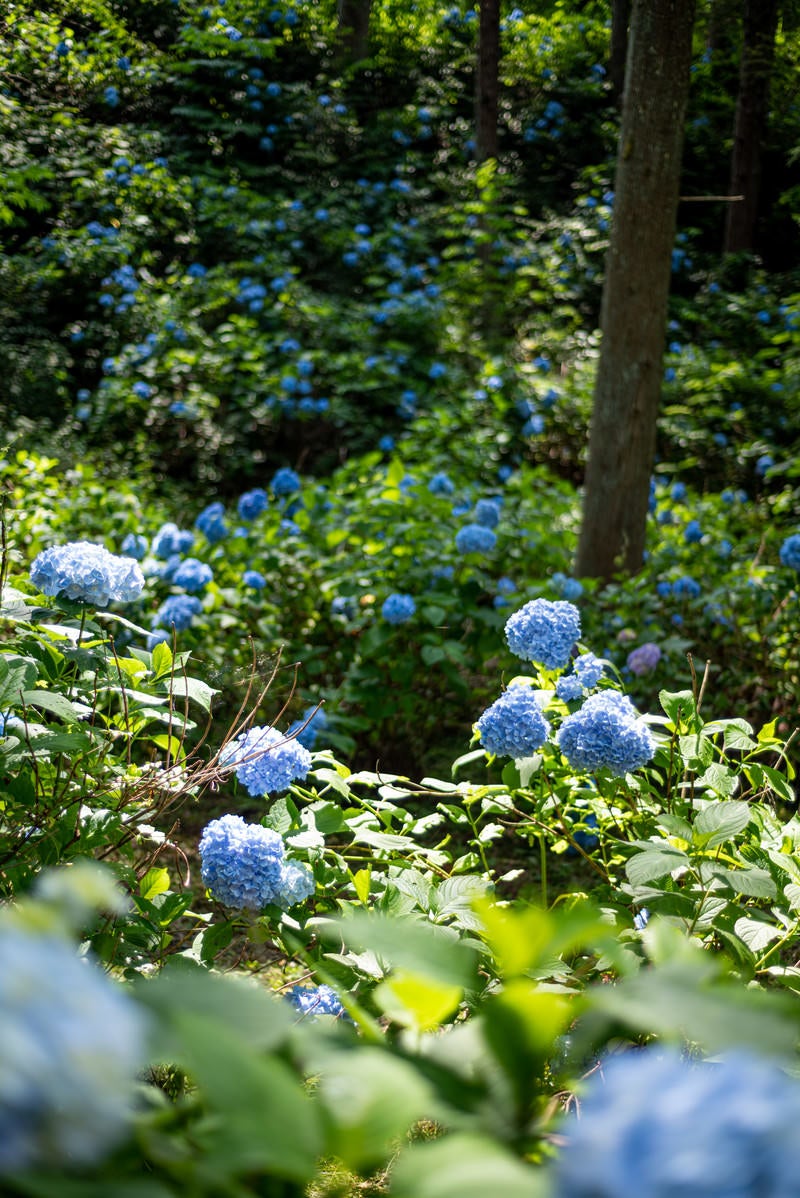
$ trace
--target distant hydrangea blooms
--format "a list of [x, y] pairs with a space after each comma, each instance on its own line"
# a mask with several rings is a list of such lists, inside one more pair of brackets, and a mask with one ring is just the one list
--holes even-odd
[[679, 598], [696, 598], [700, 596], [701, 592], [701, 586], [697, 581], [687, 575], [676, 580], [672, 585], [672, 595]]
[[668, 1050], [629, 1051], [604, 1063], [602, 1073], [596, 1072], [581, 1104], [580, 1116], [561, 1125], [566, 1141], [554, 1169], [555, 1198], [631, 1198], [632, 1194], [653, 1198], [789, 1198], [797, 1192], [800, 1169], [800, 1145], [796, 1133], [800, 1112], [800, 1084], [772, 1063], [740, 1051], [714, 1063], [689, 1061]]
[[574, 660], [572, 673], [559, 679], [556, 684], [556, 690], [559, 697], [566, 702], [582, 697], [585, 692], [593, 689], [601, 679], [605, 668], [603, 661], [591, 653], [585, 653]]
[[660, 647], [655, 642], [647, 642], [629, 652], [626, 665], [635, 675], [640, 676], [648, 673], [655, 668], [662, 656]]
[[208, 565], [194, 558], [187, 558], [180, 562], [172, 575], [172, 582], [191, 593], [198, 592], [204, 589], [213, 579], [213, 571]]
[[484, 527], [492, 529], [496, 528], [500, 520], [501, 512], [501, 503], [497, 500], [484, 498], [477, 501], [474, 508], [473, 517], [475, 523]]
[[796, 571], [800, 571], [800, 533], [789, 536], [783, 543], [780, 549], [779, 555], [781, 563], [785, 566]]
[[580, 598], [583, 593], [583, 585], [577, 580], [566, 575], [562, 572], [555, 572], [552, 576], [551, 583], [557, 594], [564, 600], [571, 602]]
[[249, 729], [227, 745], [220, 756], [220, 764], [235, 771], [238, 780], [252, 796], [261, 796], [286, 789], [295, 780], [304, 780], [312, 764], [310, 752], [296, 739], [289, 740], [276, 729], [270, 726], [258, 726]]
[[391, 624], [398, 624], [405, 623], [413, 617], [416, 611], [416, 603], [411, 595], [399, 593], [392, 593], [387, 597], [382, 606], [381, 612], [384, 619]]
[[121, 547], [121, 551], [123, 555], [133, 558], [137, 561], [141, 562], [144, 558], [147, 552], [148, 546], [147, 539], [142, 535], [132, 533], [128, 533], [122, 542]]
[[162, 628], [174, 627], [176, 631], [182, 631], [188, 629], [191, 625], [195, 616], [203, 609], [200, 600], [193, 596], [185, 595], [175, 595], [167, 598], [158, 610], [153, 625]]
[[273, 494], [277, 496], [286, 496], [295, 493], [301, 489], [301, 480], [298, 474], [290, 468], [286, 467], [277, 470], [270, 484]]
[[312, 896], [315, 888], [313, 876], [305, 866], [285, 861], [283, 840], [278, 833], [259, 824], [247, 824], [241, 816], [228, 814], [210, 822], [203, 831], [199, 846], [202, 882], [218, 901], [231, 908], [259, 910], [269, 903], [288, 908]]
[[684, 540], [688, 543], [696, 543], [701, 541], [703, 536], [702, 528], [699, 521], [693, 520], [686, 525], [684, 532]]
[[590, 772], [606, 767], [614, 776], [622, 776], [645, 764], [654, 755], [655, 745], [652, 735], [628, 697], [615, 691], [606, 690], [590, 696], [577, 711], [565, 719], [557, 735], [557, 742], [568, 761], [574, 768]]
[[516, 685], [504, 692], [481, 716], [476, 723], [483, 748], [494, 755], [518, 758], [529, 756], [544, 744], [550, 731], [550, 725], [543, 715], [535, 692], [530, 686]]
[[294, 736], [298, 742], [308, 750], [312, 750], [320, 734], [324, 733], [329, 723], [326, 711], [321, 707], [313, 706], [306, 709], [301, 717], [292, 723], [287, 732], [287, 736]]
[[32, 583], [45, 595], [64, 597], [104, 609], [110, 602], [127, 603], [139, 598], [144, 588], [144, 577], [138, 564], [133, 558], [114, 555], [102, 546], [89, 542], [81, 541], [50, 548], [39, 553], [32, 564], [30, 575]]
[[124, 1134], [134, 1112], [136, 1075], [144, 1062], [144, 1022], [138, 1007], [99, 969], [81, 959], [67, 943], [53, 936], [36, 936], [6, 925], [0, 932], [0, 1075], [0, 1176], [37, 1166], [52, 1169], [89, 1163], [102, 1158]]
[[185, 553], [192, 547], [194, 540], [194, 533], [189, 530], [183, 530], [170, 521], [161, 526], [153, 538], [152, 547], [152, 552], [155, 557], [162, 559], [167, 559], [175, 555], [181, 555]]
[[461, 553], [483, 553], [490, 552], [496, 546], [496, 535], [492, 529], [478, 523], [472, 523], [464, 526], [457, 532], [455, 539], [456, 548]]
[[259, 571], [253, 570], [246, 570], [242, 576], [242, 581], [246, 587], [256, 590], [264, 589], [266, 585], [266, 579]]
[[455, 490], [455, 485], [446, 473], [440, 472], [432, 477], [428, 484], [428, 489], [431, 494], [438, 495], [448, 496], [453, 494]]
[[549, 669], [561, 669], [567, 664], [573, 647], [581, 634], [580, 613], [574, 605], [563, 600], [553, 601], [537, 599], [527, 603], [510, 617], [505, 626], [506, 639], [512, 652], [520, 658], [542, 664]]
[[224, 539], [227, 535], [228, 531], [224, 518], [225, 511], [224, 505], [218, 501], [209, 505], [200, 513], [195, 522], [195, 526], [202, 532], [210, 543], [215, 543]]
[[304, 1015], [316, 1016], [321, 1015], [328, 1015], [337, 1018], [346, 1017], [345, 1009], [335, 992], [330, 986], [322, 985], [318, 987], [308, 987], [296, 986], [288, 993], [287, 997], [294, 1007]]
[[269, 502], [267, 492], [262, 488], [255, 488], [240, 495], [237, 505], [237, 509], [241, 519], [250, 522], [266, 510]]

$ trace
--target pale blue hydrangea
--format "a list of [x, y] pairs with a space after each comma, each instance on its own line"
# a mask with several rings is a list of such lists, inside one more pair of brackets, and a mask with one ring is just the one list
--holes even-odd
[[210, 504], [200, 513], [195, 521], [195, 525], [205, 536], [210, 543], [215, 543], [224, 539], [228, 532], [224, 517], [225, 513], [224, 505], [217, 501]]
[[516, 685], [504, 692], [481, 716], [475, 724], [480, 733], [482, 747], [494, 755], [518, 758], [529, 756], [544, 744], [551, 727], [543, 715], [535, 692], [530, 686]]
[[438, 495], [448, 496], [453, 494], [455, 490], [455, 485], [446, 473], [440, 472], [432, 477], [428, 484], [428, 489], [431, 494]]
[[251, 589], [260, 590], [266, 588], [266, 578], [258, 571], [250, 569], [244, 572], [242, 576], [242, 581], [245, 586]]
[[285, 862], [282, 869], [279, 886], [274, 901], [283, 909], [288, 910], [314, 896], [316, 885], [312, 871], [306, 865], [294, 862]]
[[572, 650], [581, 633], [579, 610], [572, 604], [564, 600], [552, 601], [537, 599], [527, 603], [510, 617], [505, 626], [506, 638], [510, 649], [517, 657], [542, 664], [549, 669], [561, 669], [567, 664]]
[[141, 562], [144, 558], [147, 552], [148, 546], [147, 540], [143, 535], [132, 533], [128, 533], [121, 543], [121, 553], [125, 556], [133, 558], [137, 561]]
[[475, 505], [473, 512], [473, 519], [475, 524], [491, 529], [495, 529], [500, 520], [502, 506], [499, 500], [483, 498], [478, 500]]
[[800, 1084], [773, 1063], [739, 1051], [715, 1063], [690, 1061], [668, 1049], [631, 1050], [604, 1063], [602, 1071], [595, 1072], [580, 1105], [580, 1118], [571, 1118], [561, 1126], [565, 1142], [554, 1170], [554, 1198], [755, 1198], [795, 1198], [800, 1174], [800, 1144], [796, 1131], [800, 1117]]
[[679, 598], [696, 598], [700, 596], [701, 592], [701, 586], [697, 581], [687, 575], [676, 580], [672, 585], [672, 595]]
[[492, 529], [476, 523], [470, 523], [458, 530], [455, 539], [456, 548], [461, 553], [484, 553], [489, 552], [496, 546], [496, 535]]
[[175, 555], [181, 555], [185, 553], [192, 547], [194, 540], [194, 534], [189, 530], [183, 530], [170, 521], [161, 526], [153, 538], [152, 547], [152, 552], [155, 557], [162, 559], [167, 559]]
[[276, 729], [270, 726], [257, 727], [249, 729], [227, 745], [220, 754], [220, 764], [235, 771], [238, 781], [254, 796], [260, 796], [286, 789], [293, 781], [304, 779], [312, 765], [311, 754], [297, 739], [289, 740]]
[[779, 555], [781, 563], [785, 566], [796, 571], [800, 571], [800, 532], [792, 535], [785, 539], [780, 549]]
[[32, 564], [30, 575], [32, 583], [45, 595], [60, 596], [104, 609], [110, 602], [127, 603], [139, 598], [144, 588], [144, 577], [138, 564], [133, 558], [114, 555], [101, 546], [85, 540], [50, 548], [39, 553]]
[[301, 480], [298, 474], [289, 467], [284, 467], [277, 470], [273, 477], [270, 485], [274, 495], [279, 496], [286, 496], [294, 493], [300, 490], [301, 486]]
[[248, 824], [241, 816], [228, 814], [210, 822], [203, 831], [199, 845], [202, 882], [217, 900], [232, 908], [259, 910], [270, 903], [288, 909], [310, 897], [316, 891], [312, 872], [304, 865], [285, 860], [283, 840], [278, 833], [259, 824]]
[[268, 505], [268, 496], [264, 488], [255, 488], [240, 495], [237, 505], [237, 509], [241, 519], [249, 522], [265, 511]]
[[660, 647], [655, 642], [646, 642], [632, 650], [628, 655], [626, 664], [633, 674], [640, 676], [648, 673], [653, 670], [658, 663], [662, 655]]
[[568, 576], [562, 572], [555, 572], [552, 576], [551, 583], [557, 594], [564, 600], [571, 602], [580, 598], [583, 593], [583, 585], [577, 580]]
[[179, 563], [172, 574], [171, 580], [174, 585], [179, 586], [191, 593], [202, 591], [213, 579], [213, 572], [210, 566], [194, 558], [186, 558]]
[[328, 725], [328, 718], [324, 708], [315, 705], [306, 709], [301, 717], [293, 722], [287, 731], [287, 736], [295, 736], [298, 742], [308, 750], [312, 750], [317, 741], [319, 735], [324, 732]]
[[573, 672], [558, 679], [556, 686], [556, 692], [563, 701], [570, 701], [581, 697], [597, 685], [604, 673], [604, 663], [592, 653], [585, 653], [575, 659], [573, 663]]
[[590, 696], [577, 711], [565, 719], [557, 735], [557, 742], [568, 761], [574, 768], [590, 772], [606, 767], [614, 776], [622, 776], [645, 764], [655, 753], [655, 744], [651, 733], [628, 697], [612, 690], [605, 690]]
[[191, 625], [195, 616], [203, 609], [200, 600], [193, 596], [185, 595], [175, 595], [167, 598], [157, 611], [154, 620], [154, 627], [169, 629], [173, 626], [178, 632], [188, 629]]
[[325, 984], [318, 987], [308, 987], [296, 986], [288, 993], [287, 997], [294, 1007], [304, 1015], [328, 1015], [338, 1018], [346, 1017], [344, 1007], [333, 989]]
[[134, 1113], [136, 1076], [144, 1063], [145, 1028], [142, 1014], [125, 992], [89, 961], [79, 958], [71, 946], [56, 937], [35, 935], [6, 925], [0, 931], [0, 1087], [0, 1175], [38, 1167], [56, 1169], [91, 1163], [102, 1158], [125, 1134]]
[[399, 593], [391, 593], [382, 605], [381, 614], [388, 623], [397, 625], [406, 622], [412, 618], [416, 611], [416, 603], [411, 595]]

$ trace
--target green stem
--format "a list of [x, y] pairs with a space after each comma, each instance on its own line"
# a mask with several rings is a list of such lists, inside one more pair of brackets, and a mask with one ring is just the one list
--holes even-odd
[[547, 840], [545, 834], [540, 832], [538, 837], [540, 853], [541, 889], [541, 899], [543, 908], [548, 908], [548, 891], [547, 868]]

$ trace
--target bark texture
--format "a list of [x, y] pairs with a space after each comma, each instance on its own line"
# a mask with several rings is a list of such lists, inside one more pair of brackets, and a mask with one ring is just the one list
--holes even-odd
[[616, 176], [613, 227], [606, 262], [601, 317], [602, 339], [590, 432], [581, 532], [575, 568], [576, 575], [607, 578], [620, 569], [635, 573], [643, 562], [650, 479], [654, 459], [672, 253], [678, 201], [685, 107], [688, 95], [694, 0], [633, 0]]
[[627, 56], [628, 34], [632, 4], [632, 0], [612, 0], [612, 14], [611, 37], [609, 64], [609, 78], [615, 99], [619, 101], [623, 95], [626, 60]]
[[498, 157], [498, 115], [500, 42], [499, 38], [500, 10], [499, 0], [481, 0], [479, 14], [479, 37], [476, 79], [476, 155], [479, 162]]

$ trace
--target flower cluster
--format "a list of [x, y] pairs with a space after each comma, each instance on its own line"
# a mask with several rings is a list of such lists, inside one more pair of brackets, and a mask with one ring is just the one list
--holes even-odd
[[286, 789], [293, 781], [305, 779], [312, 763], [310, 752], [296, 739], [288, 739], [272, 726], [257, 726], [249, 729], [225, 747], [220, 756], [220, 765], [234, 769], [238, 780], [252, 796], [260, 796]]
[[210, 822], [204, 829], [199, 845], [202, 881], [217, 900], [232, 908], [260, 910], [267, 904], [275, 904], [287, 909], [311, 896], [315, 889], [314, 877], [307, 867], [285, 860], [283, 842], [279, 834], [258, 824], [247, 824], [241, 816], [228, 814]]
[[194, 540], [194, 533], [190, 530], [182, 530], [175, 523], [167, 522], [160, 527], [153, 538], [152, 547], [152, 552], [155, 557], [162, 559], [167, 559], [173, 556], [185, 553], [192, 547]]
[[312, 750], [318, 738], [319, 734], [324, 732], [328, 725], [328, 717], [323, 707], [312, 706], [306, 709], [301, 717], [290, 725], [286, 736], [294, 736], [299, 743], [308, 750]]
[[238, 500], [237, 508], [240, 518], [249, 522], [265, 511], [268, 505], [268, 497], [266, 491], [262, 488], [255, 488], [242, 494]]
[[173, 573], [171, 579], [174, 585], [182, 587], [186, 592], [197, 592], [202, 590], [213, 580], [213, 571], [207, 564], [194, 558], [186, 558], [177, 565]]
[[294, 1007], [304, 1015], [328, 1015], [338, 1018], [345, 1017], [345, 1010], [335, 991], [330, 986], [324, 985], [317, 987], [308, 987], [296, 986], [288, 993], [287, 997]]
[[412, 596], [400, 593], [391, 593], [384, 602], [381, 609], [383, 618], [390, 624], [399, 624], [404, 623], [411, 619], [416, 611], [416, 604]]
[[589, 697], [577, 711], [565, 719], [557, 735], [558, 744], [570, 764], [575, 768], [590, 772], [605, 767], [615, 776], [622, 776], [649, 761], [656, 749], [652, 735], [628, 697], [614, 690], [604, 690]]
[[138, 564], [133, 558], [114, 555], [102, 546], [81, 540], [39, 552], [32, 565], [30, 575], [32, 583], [45, 595], [54, 596], [59, 595], [104, 609], [110, 602], [127, 603], [137, 599], [144, 589], [144, 577]]
[[473, 518], [475, 523], [489, 529], [495, 529], [500, 520], [501, 510], [501, 502], [496, 499], [479, 499], [476, 504], [473, 513]]
[[796, 533], [789, 536], [782, 544], [779, 553], [780, 560], [783, 565], [793, 570], [800, 571], [800, 533]]
[[481, 524], [472, 523], [464, 526], [456, 533], [455, 542], [457, 550], [461, 553], [483, 553], [491, 551], [496, 545], [496, 535], [492, 529]]
[[528, 756], [543, 745], [550, 731], [550, 725], [542, 714], [536, 692], [530, 687], [523, 684], [513, 686], [502, 694], [481, 716], [476, 723], [483, 747], [492, 754], [517, 758]]
[[586, 691], [592, 690], [598, 683], [604, 672], [604, 663], [592, 653], [585, 653], [576, 658], [573, 664], [573, 673], [558, 679], [556, 689], [559, 698], [566, 702], [583, 697]]
[[800, 1085], [775, 1065], [745, 1053], [735, 1053], [717, 1063], [691, 1062], [671, 1052], [650, 1049], [623, 1053], [603, 1066], [581, 1104], [581, 1116], [565, 1124], [566, 1144], [555, 1167], [555, 1198], [627, 1198], [631, 1195], [665, 1198], [690, 1194], [698, 1198], [774, 1198], [795, 1193], [800, 1172], [800, 1148], [795, 1132], [800, 1113]]
[[301, 489], [301, 480], [298, 474], [289, 467], [284, 467], [277, 470], [271, 481], [271, 488], [275, 496], [286, 496], [294, 493]]
[[650, 672], [658, 663], [662, 655], [660, 647], [655, 642], [646, 642], [631, 651], [627, 658], [627, 666], [635, 675], [640, 676]]
[[200, 600], [193, 596], [183, 595], [174, 595], [168, 597], [157, 611], [154, 622], [154, 627], [165, 628], [175, 627], [176, 631], [181, 631], [190, 627], [194, 617], [203, 609]]
[[564, 667], [581, 632], [579, 611], [573, 604], [562, 600], [552, 601], [537, 599], [527, 603], [510, 617], [505, 626], [506, 639], [512, 652], [520, 658], [543, 664], [547, 669], [559, 669]]
[[224, 539], [227, 535], [228, 531], [224, 518], [225, 510], [222, 502], [216, 501], [207, 506], [198, 516], [195, 521], [195, 525], [205, 536], [209, 543], [215, 543]]
[[98, 1160], [122, 1137], [133, 1114], [136, 1074], [143, 1062], [145, 1030], [141, 1013], [129, 998], [97, 968], [78, 957], [69, 945], [53, 936], [35, 936], [9, 926], [0, 929], [0, 1021], [4, 1030], [0, 1043], [0, 1175], [38, 1166], [54, 1169]]

